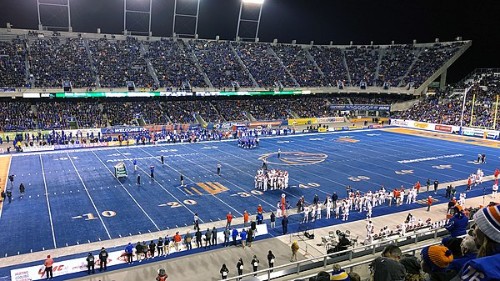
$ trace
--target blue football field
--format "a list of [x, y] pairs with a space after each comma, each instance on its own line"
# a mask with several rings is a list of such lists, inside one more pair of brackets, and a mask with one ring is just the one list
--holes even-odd
[[[258, 148], [250, 150], [238, 148], [235, 141], [211, 142], [187, 144], [124, 147], [13, 155], [9, 173], [16, 175], [12, 203], [3, 205], [0, 221], [0, 255], [7, 256], [98, 241], [175, 228], [192, 224], [193, 213], [198, 213], [203, 222], [222, 220], [229, 211], [239, 218], [246, 209], [253, 215], [259, 203], [266, 213], [274, 209], [283, 192], [293, 207], [302, 194], [310, 203], [316, 193], [323, 200], [334, 192], [345, 197], [345, 186], [349, 185], [364, 192], [379, 189], [382, 184], [387, 190], [402, 186], [410, 187], [419, 179], [424, 189], [428, 178], [446, 182], [465, 179], [480, 166], [486, 175], [491, 175], [497, 167], [500, 154], [498, 149], [463, 143], [396, 133], [385, 130], [363, 130], [359, 131], [262, 138]], [[264, 158], [269, 168], [287, 170], [290, 176], [288, 189], [263, 192], [254, 190], [254, 177]], [[118, 180], [114, 177], [114, 164], [125, 162], [129, 177]], [[394, 207], [381, 206], [374, 208], [375, 215], [395, 211]], [[486, 153], [488, 162], [480, 165], [474, 163], [478, 153]], [[18, 187], [21, 182], [26, 186], [25, 198], [19, 198]], [[216, 169], [218, 163], [222, 164], [222, 176], [217, 176]], [[360, 219], [365, 215], [352, 213], [350, 220]], [[150, 179], [150, 165], [155, 167], [154, 180]], [[180, 174], [184, 175], [186, 186], [180, 187]], [[447, 199], [441, 194], [436, 198], [442, 202]], [[331, 219], [328, 224], [342, 223], [338, 220]], [[137, 172], [133, 166], [133, 159], [137, 160]], [[137, 175], [141, 175], [141, 185], [137, 184]], [[277, 157], [277, 150], [281, 149], [281, 158]], [[490, 191], [492, 183], [484, 183]], [[472, 192], [483, 194], [482, 188]], [[414, 208], [422, 206], [417, 203], [410, 206]], [[291, 223], [298, 223], [298, 215]], [[458, 192], [465, 190], [464, 186], [458, 188]], [[159, 159], [164, 155], [164, 165]], [[280, 235], [276, 229], [273, 235]]]

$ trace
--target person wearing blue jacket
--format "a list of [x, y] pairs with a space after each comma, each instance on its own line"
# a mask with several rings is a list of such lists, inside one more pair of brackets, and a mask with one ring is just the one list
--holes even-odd
[[130, 243], [129, 242], [125, 249], [125, 252], [127, 257], [127, 261], [128, 263], [132, 263], [132, 259], [134, 246]]
[[457, 237], [462, 236], [466, 234], [468, 222], [468, 218], [464, 215], [462, 207], [459, 205], [454, 206], [455, 211], [455, 215], [451, 218], [449, 220], [445, 227], [450, 233], [451, 237]]

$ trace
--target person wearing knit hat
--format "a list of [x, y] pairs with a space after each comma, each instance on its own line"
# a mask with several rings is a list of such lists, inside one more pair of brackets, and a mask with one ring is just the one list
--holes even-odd
[[450, 264], [453, 260], [453, 254], [449, 249], [442, 245], [434, 245], [423, 248], [421, 252], [422, 262], [422, 268], [424, 272], [429, 274], [430, 278], [430, 281], [448, 281], [452, 279], [458, 272], [452, 271], [448, 271], [447, 269]]
[[338, 264], [334, 264], [333, 266], [333, 270], [331, 274], [330, 280], [341, 281], [350, 281], [350, 277], [348, 275], [345, 271], [346, 270], [341, 269], [341, 266]]
[[479, 281], [496, 280], [500, 280], [500, 204], [483, 208], [475, 213], [474, 220], [476, 223], [476, 227], [474, 230], [474, 239], [479, 248], [477, 258], [465, 264], [460, 275], [461, 280], [475, 280]]

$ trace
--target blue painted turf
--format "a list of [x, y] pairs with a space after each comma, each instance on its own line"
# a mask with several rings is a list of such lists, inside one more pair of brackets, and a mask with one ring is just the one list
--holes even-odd
[[[375, 190], [382, 185], [389, 189], [403, 185], [408, 188], [419, 179], [424, 189], [427, 178], [446, 182], [464, 179], [480, 167], [490, 176], [498, 165], [499, 153], [497, 149], [375, 130], [272, 138], [262, 138], [260, 148], [249, 150], [237, 148], [236, 141], [104, 149], [69, 151], [29, 155], [17, 155], [12, 158], [10, 173], [16, 174], [13, 202], [4, 204], [0, 221], [1, 256], [85, 243], [168, 229], [192, 224], [193, 213], [198, 213], [203, 223], [223, 219], [229, 210], [239, 218], [245, 209], [255, 215], [257, 205], [261, 204], [266, 212], [274, 209], [283, 192], [293, 207], [302, 194], [309, 203], [315, 194], [322, 200], [335, 191], [341, 196], [345, 196], [345, 186], [349, 184], [362, 191]], [[284, 191], [269, 191], [263, 194], [253, 192], [255, 171], [263, 164], [259, 157], [269, 152], [269, 168], [289, 170], [291, 188]], [[210, 195], [196, 183], [216, 182], [228, 189], [216, 195]], [[129, 178], [118, 180], [113, 177], [113, 166], [120, 161], [126, 162]], [[290, 165], [282, 161], [315, 162], [319, 155], [290, 155], [291, 152], [324, 154], [328, 156], [324, 162], [307, 165]], [[374, 208], [374, 216], [421, 206], [413, 204], [399, 208], [382, 206]], [[462, 156], [402, 164], [397, 161], [448, 155], [463, 154]], [[480, 152], [487, 154], [487, 164], [477, 165], [472, 162]], [[323, 220], [309, 227], [317, 227], [341, 222], [335, 219]], [[22, 181], [27, 188], [24, 199], [19, 198], [18, 186]], [[302, 215], [291, 217], [291, 228], [296, 228]], [[149, 179], [149, 165], [155, 165], [155, 181]], [[361, 219], [366, 215], [352, 212], [349, 220]], [[216, 163], [222, 163], [222, 177], [216, 174]], [[184, 175], [187, 191], [180, 186], [180, 173]], [[137, 159], [138, 171], [134, 172], [132, 159]], [[482, 187], [475, 190], [470, 196], [482, 194]], [[141, 175], [141, 186], [136, 185], [136, 176]], [[165, 155], [165, 165], [161, 164], [159, 155]], [[339, 139], [351, 136], [351, 143]], [[485, 183], [488, 194], [491, 189], [491, 183]], [[281, 161], [276, 154], [279, 148], [282, 152]], [[441, 195], [436, 198], [442, 202], [447, 200]], [[279, 228], [270, 233], [279, 236]], [[461, 186], [456, 193], [463, 191]]]

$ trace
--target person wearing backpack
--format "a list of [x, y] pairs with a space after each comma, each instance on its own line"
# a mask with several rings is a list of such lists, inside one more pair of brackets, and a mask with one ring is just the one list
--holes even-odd
[[227, 279], [228, 273], [229, 275], [229, 270], [226, 265], [227, 264], [223, 264], [221, 269], [220, 270], [220, 274], [221, 272], [222, 279]]

